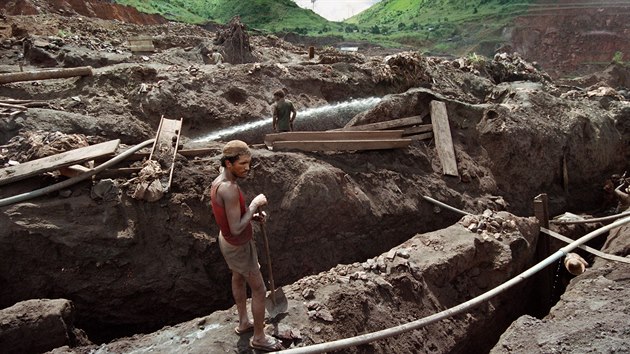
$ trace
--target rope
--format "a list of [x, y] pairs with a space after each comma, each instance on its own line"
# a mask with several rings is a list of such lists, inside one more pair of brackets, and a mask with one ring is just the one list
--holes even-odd
[[[608, 254], [595, 249], [585, 245], [580, 245], [579, 248], [583, 250], [601, 258], [613, 261], [617, 261], [630, 264], [630, 259], [623, 257], [615, 255]], [[557, 239], [566, 243], [570, 243], [574, 241], [567, 237], [548, 229], [541, 227], [541, 231]]]
[[573, 224], [578, 224], [593, 223], [605, 221], [614, 220], [630, 215], [630, 211], [626, 211], [621, 213], [604, 217], [587, 219], [583, 220], [566, 220], [568, 221], [560, 220], [554, 220], [548, 221], [552, 224], [568, 225]]
[[465, 215], [474, 215], [474, 214], [458, 209], [439, 201], [427, 196], [423, 196], [424, 199], [428, 201], [438, 205], [446, 209]]
[[120, 162], [139, 150], [155, 141], [155, 139], [150, 139], [139, 144], [127, 150], [121, 154], [109, 160], [95, 168], [80, 175], [58, 183], [50, 186], [33, 191], [2, 199], [0, 199], [0, 207], [9, 205], [45, 195], [52, 192], [68, 187], [84, 180], [102, 171], [107, 168]]

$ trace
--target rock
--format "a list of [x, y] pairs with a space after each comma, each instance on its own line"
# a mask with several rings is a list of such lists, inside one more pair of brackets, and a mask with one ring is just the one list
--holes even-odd
[[59, 191], [59, 196], [61, 196], [63, 198], [67, 198], [71, 196], [72, 194], [72, 190], [66, 189], [64, 190]]
[[302, 291], [302, 296], [306, 299], [310, 299], [314, 298], [314, 296], [315, 290], [312, 288], [307, 288]]
[[38, 299], [20, 302], [10, 307], [0, 310], [0, 352], [27, 353], [45, 352], [66, 345], [74, 346], [78, 344], [86, 345], [91, 344], [87, 339], [82, 331], [74, 327], [73, 320], [75, 316], [73, 303], [65, 299], [43, 300]]
[[328, 309], [324, 308], [316, 311], [316, 317], [323, 320], [327, 322], [332, 322], [335, 320], [334, 319], [331, 313]]
[[397, 249], [396, 255], [402, 258], [407, 259], [411, 256], [410, 255], [409, 250], [405, 249], [399, 249], [398, 251]]
[[101, 199], [105, 201], [109, 201], [116, 200], [119, 194], [119, 189], [116, 182], [111, 179], [103, 179], [105, 180], [100, 180], [97, 184], [92, 187], [91, 192], [91, 199]]
[[387, 281], [383, 278], [379, 276], [374, 279], [375, 283], [379, 286], [383, 288], [391, 290], [393, 289], [393, 285]]

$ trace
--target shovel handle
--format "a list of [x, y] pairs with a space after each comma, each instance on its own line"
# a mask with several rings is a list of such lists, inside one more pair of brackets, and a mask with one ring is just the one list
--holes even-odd
[[[275, 306], [275, 287], [273, 274], [272, 269], [272, 264], [270, 252], [268, 239], [266, 229], [265, 222], [260, 222], [260, 226], [262, 231], [264, 241], [265, 249], [265, 253], [267, 261], [269, 277], [270, 284], [271, 298]], [[258, 212], [262, 214], [262, 211], [259, 207]]]

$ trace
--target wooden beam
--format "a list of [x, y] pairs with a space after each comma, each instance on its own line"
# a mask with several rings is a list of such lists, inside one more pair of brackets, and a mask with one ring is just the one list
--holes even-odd
[[0, 102], [0, 107], [4, 108], [8, 108], [17, 109], [22, 111], [26, 111], [28, 109], [26, 106], [13, 104], [9, 104]]
[[307, 151], [338, 151], [361, 150], [375, 150], [401, 148], [407, 147], [411, 143], [412, 139], [384, 139], [380, 140], [317, 140], [295, 141], [277, 141], [273, 143], [273, 150], [282, 150], [293, 149]]
[[73, 165], [59, 168], [59, 170], [60, 174], [66, 177], [72, 178], [82, 174], [90, 171], [91, 169], [82, 165]]
[[77, 149], [35, 160], [30, 161], [17, 165], [0, 169], [0, 185], [7, 184], [46, 172], [51, 171], [67, 166], [77, 164], [103, 156], [112, 155], [118, 147], [120, 140], [119, 139]]
[[289, 132], [269, 134], [266, 135], [264, 141], [267, 146], [271, 147], [275, 141], [292, 141], [315, 140], [363, 140], [396, 139], [402, 137], [403, 131], [399, 130], [381, 131], [377, 130], [375, 131], [309, 131]]
[[430, 105], [431, 109], [431, 116], [435, 140], [438, 156], [441, 162], [444, 175], [459, 176], [457, 166], [452, 140], [446, 106], [443, 102], [437, 101], [431, 101]]
[[427, 132], [429, 133], [425, 133], [412, 135], [405, 136], [404, 138], [415, 140], [421, 140], [430, 139], [434, 136], [432, 132]]
[[353, 131], [358, 130], [381, 130], [397, 128], [401, 128], [415, 125], [422, 124], [423, 116], [419, 115], [415, 116], [397, 119], [374, 123], [369, 124], [346, 127], [337, 130]]
[[86, 66], [88, 67], [82, 67], [36, 71], [31, 71], [1, 74], [0, 75], [0, 84], [3, 84], [21, 81], [41, 80], [48, 79], [67, 78], [77, 76], [93, 76], [92, 67]]
[[405, 128], [403, 131], [403, 136], [419, 134], [420, 133], [431, 132], [433, 128], [432, 129], [432, 124], [423, 124], [425, 125], [414, 126], [416, 127]]

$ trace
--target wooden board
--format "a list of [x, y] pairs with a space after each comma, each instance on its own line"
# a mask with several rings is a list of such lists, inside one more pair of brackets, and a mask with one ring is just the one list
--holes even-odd
[[414, 135], [421, 133], [430, 132], [432, 131], [432, 124], [424, 124], [426, 125], [421, 125], [403, 129], [403, 136]]
[[360, 130], [383, 130], [388, 129], [401, 128], [415, 125], [422, 124], [423, 116], [419, 115], [415, 116], [397, 119], [374, 123], [369, 124], [346, 127], [337, 130], [353, 131]]
[[438, 156], [441, 162], [443, 169], [443, 175], [459, 176], [456, 161], [448, 117], [445, 103], [438, 101], [431, 101], [430, 105], [431, 109], [431, 115], [433, 130]]
[[273, 143], [273, 150], [282, 150], [293, 149], [307, 151], [337, 151], [360, 150], [375, 150], [401, 148], [407, 147], [411, 143], [412, 139], [383, 139], [381, 140], [317, 140], [295, 141], [277, 141]]
[[0, 185], [10, 183], [63, 167], [77, 164], [103, 156], [112, 155], [118, 147], [120, 140], [119, 139], [77, 149], [35, 160], [26, 162], [18, 165], [0, 169]]
[[148, 159], [158, 161], [164, 170], [170, 170], [169, 172], [168, 179], [161, 180], [165, 191], [169, 191], [172, 178], [175, 158], [179, 142], [179, 138], [181, 133], [182, 120], [173, 120], [162, 117], [153, 148]]
[[366, 140], [396, 139], [402, 137], [403, 131], [399, 130], [380, 131], [376, 130], [377, 131], [309, 131], [289, 132], [270, 134], [266, 134], [264, 141], [268, 147], [272, 147], [273, 143], [277, 141], [293, 141], [316, 140]]

